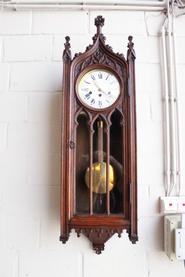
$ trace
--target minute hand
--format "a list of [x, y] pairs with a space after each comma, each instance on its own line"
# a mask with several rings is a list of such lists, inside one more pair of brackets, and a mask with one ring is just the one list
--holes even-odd
[[99, 91], [100, 91], [107, 96], [111, 96], [105, 92], [98, 84], [94, 81], [95, 86], [97, 87]]

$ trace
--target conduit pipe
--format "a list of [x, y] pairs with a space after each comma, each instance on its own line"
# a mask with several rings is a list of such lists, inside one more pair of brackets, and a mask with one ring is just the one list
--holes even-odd
[[171, 146], [171, 182], [170, 193], [176, 186], [177, 162], [176, 164], [177, 159], [176, 156], [177, 155], [176, 148], [176, 132], [175, 105], [176, 98], [175, 97], [174, 73], [174, 69], [173, 60], [174, 62], [173, 54], [172, 35], [173, 37], [172, 30], [172, 19], [173, 15], [171, 10], [170, 12], [170, 5], [168, 8], [168, 44], [169, 62], [168, 60], [169, 66], [169, 91], [170, 111], [170, 122], [171, 126], [170, 130]]
[[168, 80], [167, 61], [167, 56], [166, 33], [166, 29], [165, 27], [166, 23], [166, 19], [162, 27], [162, 33], [161, 31], [162, 37], [162, 46], [163, 70], [164, 90], [164, 94], [163, 98], [164, 104], [164, 123], [165, 121], [164, 128], [164, 156], [165, 162], [164, 160], [165, 174], [165, 193], [166, 197], [169, 193], [170, 181], [170, 139], [169, 120], [169, 104], [168, 89], [169, 91]]
[[177, 192], [179, 196], [181, 193], [181, 173], [180, 175], [181, 167], [180, 147], [180, 137], [179, 118], [179, 108], [178, 89], [178, 84], [177, 71], [176, 52], [176, 46], [175, 27], [175, 16], [173, 16], [172, 19], [172, 37], [173, 51], [174, 53], [173, 57], [174, 71], [175, 85], [175, 89], [176, 105], [176, 132], [177, 150], [176, 148], [177, 154], [177, 187], [178, 185]]
[[52, 2], [54, 1], [39, 2], [31, 1], [27, 2], [12, 1], [8, 0], [0, 3], [0, 5], [2, 9], [20, 10], [114, 10], [141, 11], [163, 11], [166, 7], [166, 0], [162, 1], [136, 1], [124, 2], [120, 4], [116, 3], [104, 2], [90, 2], [82, 1], [78, 3], [70, 3], [70, 1], [66, 2]]
[[177, 84], [176, 61], [174, 29], [174, 14], [173, 3], [175, 2], [169, 3], [168, 1], [167, 16], [167, 21], [163, 24], [161, 33], [162, 33], [163, 64], [164, 86], [164, 117], [166, 126], [164, 131], [165, 151], [165, 189], [166, 195], [171, 195], [172, 192], [177, 195], [180, 195], [180, 188], [181, 184], [180, 175], [180, 160], [179, 127], [178, 105], [177, 90]]

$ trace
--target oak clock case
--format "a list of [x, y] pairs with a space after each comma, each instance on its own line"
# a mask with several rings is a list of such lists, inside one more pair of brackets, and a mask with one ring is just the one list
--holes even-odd
[[93, 248], [97, 254], [101, 253], [107, 240], [116, 233], [120, 237], [123, 230], [126, 230], [132, 243], [138, 241], [137, 230], [137, 186], [136, 145], [136, 121], [135, 98], [135, 70], [134, 66], [135, 54], [133, 47], [132, 36], [128, 38], [127, 60], [122, 54], [114, 53], [111, 47], [105, 43], [105, 38], [101, 30], [104, 24], [104, 19], [101, 15], [94, 20], [97, 31], [93, 38], [93, 44], [88, 46], [84, 53], [78, 53], [72, 59], [71, 54], [70, 38], [66, 36], [65, 48], [63, 54], [63, 77], [62, 100], [62, 147], [61, 178], [61, 231], [60, 240], [64, 243], [68, 240], [71, 229], [75, 229], [77, 236], [84, 235], [92, 242]]

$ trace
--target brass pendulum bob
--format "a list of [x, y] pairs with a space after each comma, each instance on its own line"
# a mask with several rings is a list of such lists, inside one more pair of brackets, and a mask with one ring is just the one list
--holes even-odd
[[[106, 186], [106, 162], [103, 161], [103, 121], [99, 120], [97, 123], [98, 139], [98, 162], [93, 163], [92, 168], [92, 190], [94, 193], [94, 203], [97, 202], [97, 197], [99, 200], [99, 206], [100, 210], [103, 210], [100, 207], [102, 207], [103, 203], [102, 203], [104, 198], [107, 191]], [[113, 167], [109, 164], [109, 175], [108, 190], [109, 192], [113, 189], [115, 180], [114, 171]], [[85, 174], [85, 181], [88, 187], [90, 186], [89, 183], [89, 174], [90, 168], [88, 167]]]

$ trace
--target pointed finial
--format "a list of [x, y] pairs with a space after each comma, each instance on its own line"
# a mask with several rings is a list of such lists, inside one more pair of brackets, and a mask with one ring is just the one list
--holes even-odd
[[128, 42], [128, 47], [131, 51], [133, 49], [134, 43], [131, 41], [133, 41], [133, 37], [131, 36], [129, 36], [128, 38], [129, 44]]
[[101, 33], [101, 29], [104, 25], [104, 23], [105, 19], [101, 16], [100, 15], [96, 17], [95, 20], [95, 25], [97, 28], [97, 34], [100, 34]]
[[100, 15], [96, 17], [95, 20], [95, 25], [97, 28], [97, 33], [93, 36], [92, 40], [93, 38], [93, 45], [99, 37], [100, 39], [101, 37], [102, 42], [105, 43], [106, 37], [101, 33], [101, 29], [104, 25], [104, 23], [105, 19], [101, 16]]
[[70, 61], [71, 59], [71, 52], [70, 48], [71, 48], [70, 42], [70, 38], [71, 37], [67, 36], [65, 38], [64, 48], [65, 47], [63, 54], [63, 57], [64, 61]]
[[64, 43], [65, 49], [65, 50], [69, 50], [70, 48], [70, 37], [68, 36], [65, 37], [66, 42]]
[[131, 36], [130, 37], [129, 35], [128, 40], [129, 41], [127, 46], [128, 47], [127, 56], [128, 58], [131, 53], [135, 59], [135, 53], [134, 48], [133, 37]]

